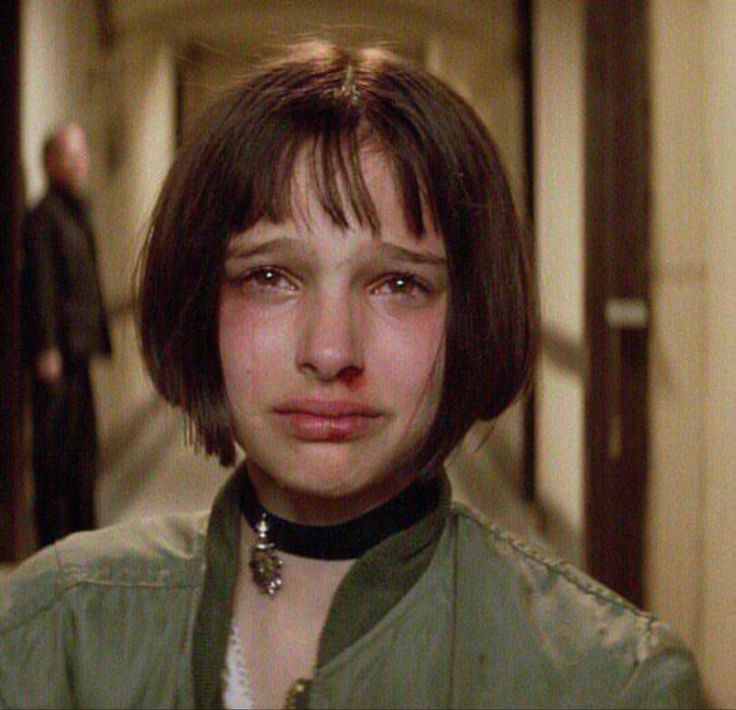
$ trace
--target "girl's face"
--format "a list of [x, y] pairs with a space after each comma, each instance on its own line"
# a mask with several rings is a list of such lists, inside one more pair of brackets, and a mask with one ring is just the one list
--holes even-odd
[[365, 179], [380, 218], [380, 236], [356, 224], [342, 231], [323, 210], [307, 184], [308, 168], [298, 160], [293, 193], [295, 218], [278, 224], [264, 220], [231, 239], [227, 254], [219, 317], [219, 344], [226, 391], [235, 438], [247, 453], [250, 473], [262, 504], [277, 515], [305, 523], [326, 524], [350, 518], [389, 499], [411, 482], [411, 477], [390, 475], [422, 444], [437, 411], [442, 388], [448, 283], [444, 241], [427, 220], [427, 233], [420, 241], [409, 232], [388, 164], [378, 153], [363, 153]]

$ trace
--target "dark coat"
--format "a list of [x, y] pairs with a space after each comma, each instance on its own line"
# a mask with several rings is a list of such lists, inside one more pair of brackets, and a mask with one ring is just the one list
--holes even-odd
[[23, 346], [25, 362], [32, 363], [40, 352], [51, 347], [57, 347], [65, 360], [88, 360], [94, 353], [111, 354], [110, 334], [99, 282], [94, 236], [88, 208], [86, 204], [52, 187], [42, 200], [27, 216], [24, 233], [23, 299]]

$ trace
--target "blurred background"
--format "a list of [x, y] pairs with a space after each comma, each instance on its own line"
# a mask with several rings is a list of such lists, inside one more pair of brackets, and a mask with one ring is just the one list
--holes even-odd
[[485, 515], [578, 564], [628, 598], [665, 618], [695, 650], [714, 707], [736, 707], [736, 168], [736, 3], [728, 0], [65, 0], [4, 0], [0, 12], [0, 135], [1, 401], [0, 561], [12, 564], [34, 551], [29, 443], [28, 386], [20, 362], [20, 249], [22, 215], [46, 190], [40, 149], [49, 132], [65, 121], [78, 120], [88, 132], [92, 153], [91, 187], [101, 279], [112, 327], [114, 358], [93, 365], [102, 459], [97, 498], [101, 525], [155, 512], [204, 508], [229, 473], [187, 446], [183, 419], [156, 397], [141, 368], [133, 322], [132, 275], [151, 207], [179, 142], [206, 101], [253, 62], [295, 39], [316, 35], [355, 45], [381, 42], [443, 77], [475, 107], [499, 145], [523, 220], [534, 243], [542, 316], [540, 362], [533, 390], [493, 426], [478, 425], [448, 463], [457, 498], [471, 503]]

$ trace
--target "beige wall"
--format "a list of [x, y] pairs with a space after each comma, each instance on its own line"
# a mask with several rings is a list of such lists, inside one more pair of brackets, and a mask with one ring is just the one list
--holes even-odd
[[512, 186], [513, 193], [519, 207], [523, 207], [525, 199], [523, 141], [523, 81], [518, 60], [518, 35], [514, 4], [508, 0], [495, 0], [493, 13], [479, 12], [477, 26], [474, 33], [455, 31], [448, 27], [428, 35], [425, 42], [426, 67], [452, 86], [475, 108], [497, 143]]
[[104, 235], [105, 248], [100, 255], [100, 270], [111, 312], [114, 354], [112, 363], [99, 362], [96, 368], [97, 397], [103, 455], [107, 439], [117, 437], [128, 426], [130, 418], [153, 397], [153, 390], [142, 369], [134, 327], [132, 306], [134, 269], [149, 215], [166, 171], [171, 162], [175, 145], [175, 84], [173, 54], [166, 44], [145, 37], [121, 42], [106, 60], [103, 69], [107, 86], [107, 100], [98, 107], [107, 130], [104, 137], [107, 161], [105, 177], [100, 184], [98, 225], [100, 235]]
[[40, 155], [43, 141], [52, 130], [63, 122], [74, 120], [81, 122], [91, 134], [93, 147], [92, 177], [94, 181], [100, 174], [100, 151], [95, 149], [100, 126], [94, 107], [98, 86], [95, 73], [98, 59], [98, 51], [95, 39], [94, 9], [92, 0], [72, 0], [62, 3], [52, 0], [25, 0], [21, 5], [21, 99], [22, 153], [28, 202], [33, 203], [40, 199], [46, 186]]
[[706, 3], [671, 1], [651, 3], [651, 50], [652, 267], [651, 276], [653, 318], [650, 345], [650, 370], [651, 459], [647, 510], [646, 597], [651, 608], [674, 625], [690, 644], [698, 643], [698, 597], [701, 588], [702, 482], [704, 456], [705, 320], [705, 201], [707, 197], [704, 124], [705, 22]]
[[707, 268], [706, 380], [707, 386], [706, 413], [705, 518], [704, 522], [705, 560], [703, 575], [703, 622], [702, 663], [708, 688], [719, 708], [736, 707], [736, 3], [719, 0], [708, 4], [706, 23], [706, 120], [708, 196], [705, 202], [707, 238], [706, 258]]
[[[543, 330], [555, 332], [574, 347], [581, 348], [583, 339], [583, 64], [583, 5], [581, 0], [543, 0], [535, 4], [533, 23], [534, 40], [535, 134], [535, 211], [537, 255]], [[548, 535], [558, 551], [580, 563], [583, 558], [583, 373], [563, 369], [543, 350], [537, 378], [537, 499], [548, 518]]]
[[653, 171], [653, 310], [651, 399], [652, 407], [652, 461], [650, 478], [646, 576], [648, 605], [667, 620], [692, 644], [700, 661], [710, 699], [717, 708], [736, 706], [736, 595], [733, 590], [736, 579], [736, 432], [734, 403], [736, 399], [736, 318], [734, 307], [736, 296], [736, 137], [736, 3], [720, 1], [659, 0], [651, 4], [652, 163]]
[[[45, 178], [39, 158], [42, 144], [48, 132], [64, 121], [79, 120], [88, 130], [92, 152], [91, 196], [97, 228], [101, 280], [108, 305], [114, 313], [131, 302], [132, 273], [146, 217], [162, 177], [172, 157], [174, 145], [174, 78], [170, 51], [165, 45], [143, 41], [122, 44], [113, 55], [105, 55], [98, 47], [94, 7], [91, 0], [73, 0], [63, 3], [52, 0], [28, 0], [22, 4], [22, 145], [29, 203], [35, 202], [45, 190]], [[97, 399], [103, 436], [116, 425], [134, 401], [151, 394], [140, 369], [129, 313], [112, 321], [115, 352], [112, 362], [101, 362], [94, 372], [99, 385]]]

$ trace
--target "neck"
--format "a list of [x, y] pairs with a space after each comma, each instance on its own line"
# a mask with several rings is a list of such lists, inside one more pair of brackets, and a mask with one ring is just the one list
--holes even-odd
[[346, 560], [361, 557], [370, 549], [391, 536], [414, 525], [437, 508], [441, 495], [441, 479], [437, 476], [431, 476], [419, 480], [388, 501], [352, 519], [333, 525], [305, 525], [286, 520], [275, 515], [259, 501], [252, 484], [244, 487], [240, 503], [242, 513], [252, 529], [257, 533], [259, 542], [255, 547], [264, 551], [255, 553], [257, 560], [264, 570], [272, 570], [265, 573], [264, 579], [278, 576], [273, 570], [275, 550], [311, 559], [328, 560]]

